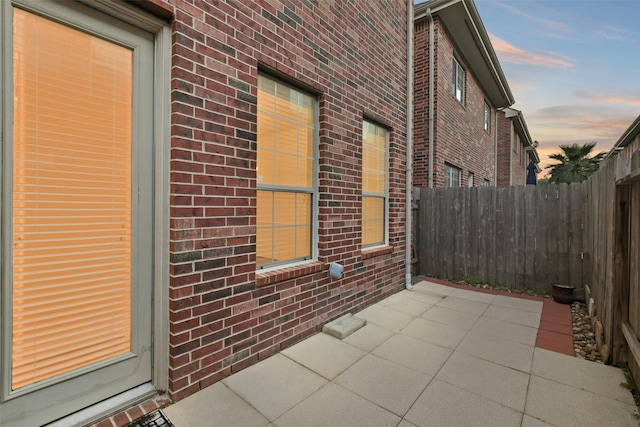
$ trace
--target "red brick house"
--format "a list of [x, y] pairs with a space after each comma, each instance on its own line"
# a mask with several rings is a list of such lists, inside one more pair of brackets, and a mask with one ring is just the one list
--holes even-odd
[[526, 185], [527, 169], [531, 163], [538, 174], [540, 171], [538, 164], [540, 160], [536, 150], [537, 142], [532, 140], [523, 115], [521, 111], [508, 107], [497, 111], [497, 137], [498, 143], [497, 150], [498, 154], [497, 169], [497, 178], [496, 185], [500, 186], [521, 185]]
[[472, 0], [432, 0], [415, 6], [414, 61], [414, 140], [413, 185], [419, 187], [468, 186], [496, 185], [498, 180], [499, 110], [512, 105], [515, 101], [477, 10]]
[[[83, 424], [130, 407], [116, 419], [119, 425], [155, 407], [151, 402], [131, 409], [131, 405], [161, 393], [173, 400], [181, 399], [318, 331], [323, 324], [347, 312], [358, 310], [406, 286], [407, 162], [408, 18], [407, 2], [370, 1], [102, 0], [87, 1], [7, 0], [0, 5], [2, 42], [2, 245], [2, 302], [0, 424], [7, 426], [42, 425], [59, 419], [62, 424]], [[488, 98], [492, 110], [508, 102], [492, 87]], [[333, 262], [344, 267], [340, 279], [327, 274]], [[496, 179], [478, 165], [478, 176]], [[475, 109], [479, 98], [466, 102]]]

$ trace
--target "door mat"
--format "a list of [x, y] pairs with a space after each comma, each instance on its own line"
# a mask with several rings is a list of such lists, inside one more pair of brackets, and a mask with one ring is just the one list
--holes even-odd
[[128, 424], [123, 427], [174, 427], [172, 423], [168, 420], [160, 410], [156, 410]]

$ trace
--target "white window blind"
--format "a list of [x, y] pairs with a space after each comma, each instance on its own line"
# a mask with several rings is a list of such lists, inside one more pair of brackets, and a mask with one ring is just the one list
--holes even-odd
[[315, 137], [315, 99], [296, 89], [260, 74], [258, 79], [257, 138], [257, 214], [256, 263], [259, 268], [293, 261], [310, 259], [312, 255], [312, 199], [314, 191]]
[[132, 52], [128, 49], [19, 9], [14, 9], [13, 69], [14, 73], [13, 159], [13, 184], [12, 385], [15, 389], [130, 351], [130, 310], [132, 193], [131, 146]]
[[388, 167], [387, 148], [388, 132], [380, 126], [364, 120], [362, 137], [363, 141], [362, 191], [362, 246], [369, 246], [381, 245], [385, 243], [385, 233], [386, 227], [385, 208], [388, 198]]

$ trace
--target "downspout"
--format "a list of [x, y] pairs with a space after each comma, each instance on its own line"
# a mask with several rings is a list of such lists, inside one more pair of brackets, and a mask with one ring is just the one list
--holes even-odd
[[414, 9], [413, 0], [407, 0], [407, 73], [406, 96], [406, 121], [407, 125], [406, 134], [406, 170], [405, 187], [406, 195], [405, 205], [406, 209], [405, 228], [405, 288], [412, 291], [411, 262], [412, 236], [412, 168], [413, 110], [413, 59]]
[[429, 167], [428, 184], [429, 188], [434, 188], [434, 183], [434, 119], [435, 97], [434, 92], [435, 84], [434, 80], [435, 72], [435, 56], [434, 47], [435, 43], [434, 22], [430, 7], [426, 12], [427, 19], [429, 23], [429, 131], [428, 135], [429, 139], [429, 154], [428, 169]]

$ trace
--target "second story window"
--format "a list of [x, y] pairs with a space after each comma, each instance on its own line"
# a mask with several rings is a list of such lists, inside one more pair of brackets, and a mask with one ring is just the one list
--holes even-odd
[[444, 166], [445, 178], [445, 187], [460, 187], [461, 183], [461, 169], [447, 163], [446, 162]]
[[453, 93], [457, 100], [464, 104], [464, 100], [465, 76], [465, 71], [456, 59], [454, 57], [453, 62], [453, 72], [452, 81]]
[[491, 126], [491, 108], [487, 102], [485, 100], [484, 105], [484, 130], [488, 132], [490, 132]]

